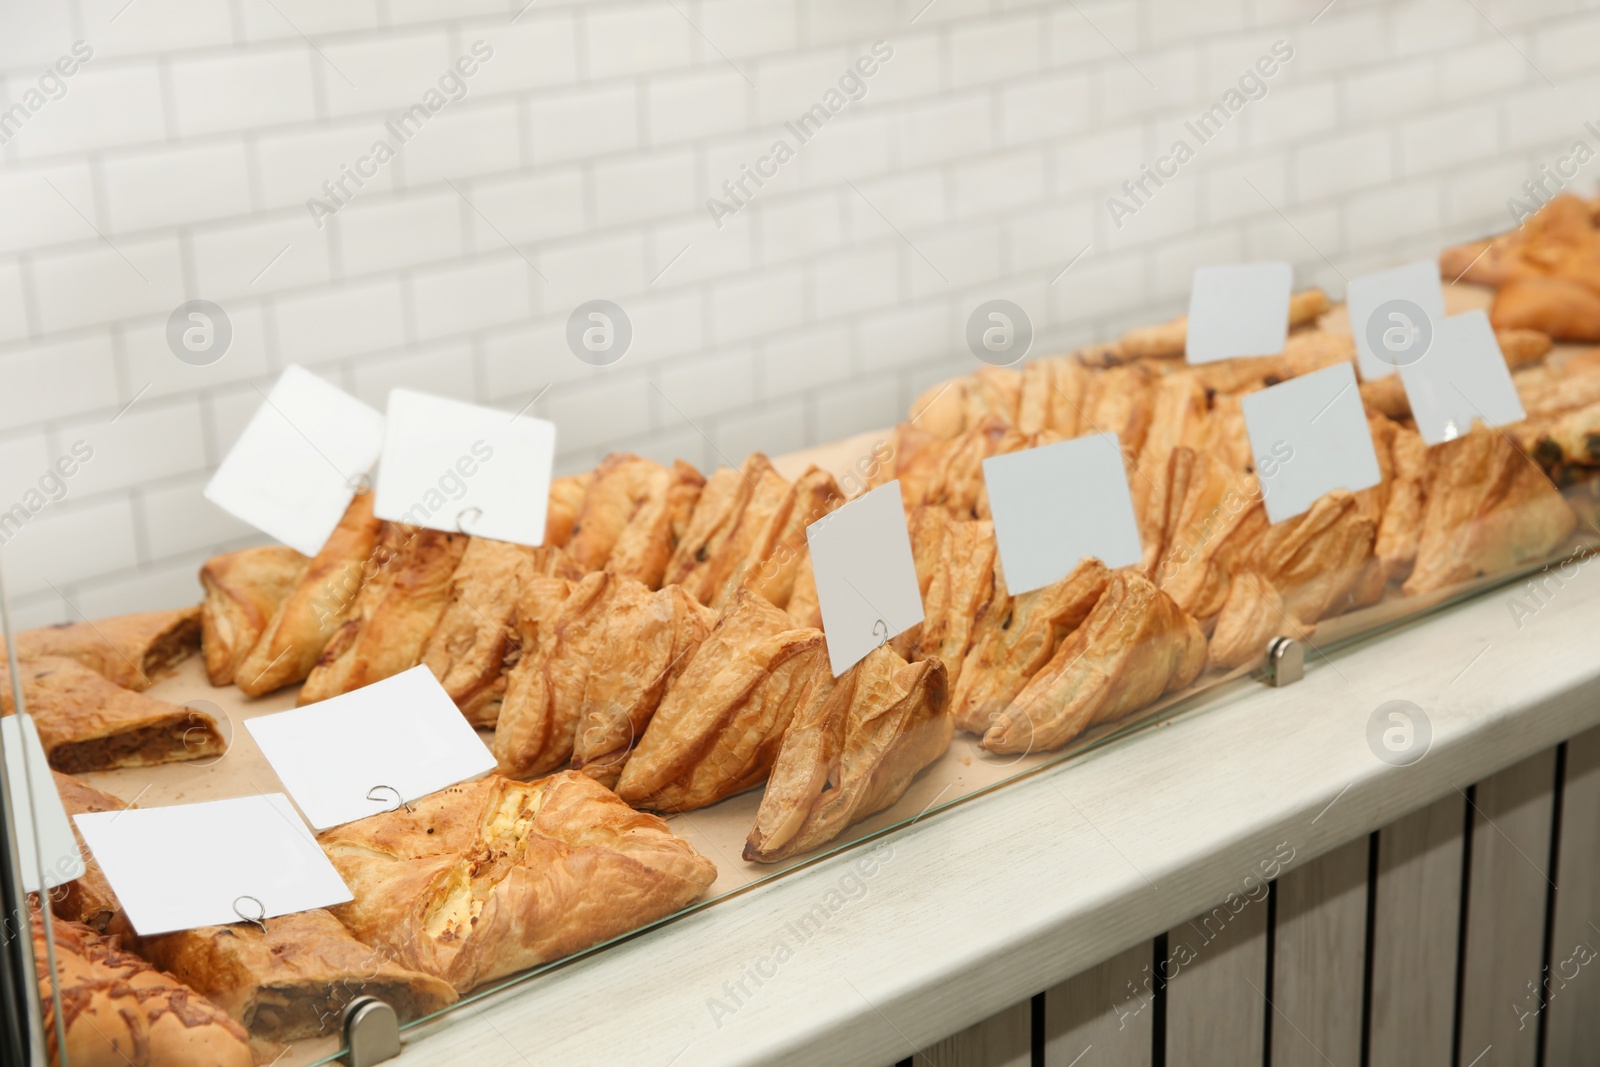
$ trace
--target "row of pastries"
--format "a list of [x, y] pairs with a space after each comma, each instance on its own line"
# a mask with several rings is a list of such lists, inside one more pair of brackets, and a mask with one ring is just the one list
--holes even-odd
[[[760, 453], [711, 474], [616, 453], [591, 472], [552, 483], [545, 545], [534, 548], [380, 521], [363, 493], [312, 559], [280, 545], [243, 549], [204, 564], [202, 606], [19, 634], [21, 682], [71, 813], [123, 807], [70, 774], [219, 756], [223, 731], [205, 712], [164, 702], [145, 690], [197, 651], [212, 681], [256, 697], [295, 685], [307, 705], [424, 664], [493, 749], [496, 772], [319, 836], [355, 899], [326, 911], [138, 939], [99, 870], [50, 894], [63, 980], [90, 987], [67, 1031], [87, 1063], [244, 1063], [272, 1056], [277, 1043], [331, 1031], [352, 996], [373, 991], [415, 1018], [492, 981], [641, 927], [702, 897], [718, 870], [662, 820], [764, 785], [743, 858], [768, 863], [817, 849], [863, 818], [892, 806], [963, 730], [991, 753], [1047, 752], [1212, 676], [1252, 662], [1276, 634], [1312, 638], [1322, 620], [1389, 598], [1419, 597], [1548, 556], [1594, 525], [1600, 418], [1600, 352], [1553, 352], [1549, 336], [1523, 328], [1498, 333], [1529, 418], [1503, 431], [1479, 427], [1431, 450], [1423, 446], [1396, 378], [1360, 386], [1383, 481], [1367, 490], [1330, 492], [1297, 518], [1269, 525], [1243, 425], [1242, 396], [1355, 356], [1350, 336], [1320, 329], [1328, 301], [1315, 290], [1294, 296], [1289, 343], [1281, 356], [1188, 366], [1183, 319], [1015, 370], [990, 368], [927, 391], [861, 468], [865, 487], [899, 481], [925, 617], [836, 679], [830, 671], [804, 529], [848, 499], [832, 476], [814, 467], [790, 482]], [[1113, 430], [1122, 446], [1145, 558], [1115, 571], [1089, 558], [1055, 584], [1015, 596], [1007, 590], [984, 489], [981, 461], [993, 455]], [[136, 1036], [107, 1038], [116, 1056], [95, 1057], [94, 1021], [106, 1012], [140, 1018], [100, 980], [123, 971], [193, 1004], [185, 1040], [211, 1042], [203, 1054], [155, 1053], [173, 1027], [153, 1008]]]

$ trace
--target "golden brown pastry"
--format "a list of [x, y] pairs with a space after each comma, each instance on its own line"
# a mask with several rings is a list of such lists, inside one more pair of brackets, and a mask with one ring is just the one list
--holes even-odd
[[201, 616], [204, 658], [210, 682], [218, 686], [230, 684], [238, 667], [258, 641], [268, 622], [304, 572], [310, 560], [294, 549], [280, 544], [243, 549], [211, 558], [201, 568], [200, 579], [204, 593]]
[[37, 912], [32, 917], [35, 965], [49, 1062], [56, 1063], [60, 1059], [55, 1012], [55, 991], [59, 989], [64, 1019], [66, 1061], [74, 1067], [250, 1067], [254, 1062], [247, 1033], [219, 1007], [133, 954], [119, 950], [115, 939], [103, 937], [84, 925], [57, 918], [51, 924], [59, 986], [51, 980], [42, 921]]
[[997, 545], [990, 520], [955, 520], [934, 509], [926, 509], [942, 518], [945, 529], [923, 598], [924, 618], [902, 655], [911, 662], [936, 658], [946, 665], [946, 687], [954, 691], [979, 625], [1005, 596], [998, 568]]
[[1513, 380], [1528, 419], [1537, 420], [1600, 402], [1600, 348], [1591, 348], [1568, 354], [1562, 353], [1554, 354], [1542, 363], [1522, 368], [1513, 373]]
[[886, 646], [880, 646], [838, 678], [820, 677], [788, 728], [743, 853], [745, 860], [773, 862], [829, 842], [848, 826], [894, 804], [905, 792], [915, 775], [945, 752], [954, 732], [943, 665], [937, 658], [909, 664]]
[[382, 562], [363, 584], [352, 612], [328, 641], [297, 697], [297, 704], [304, 705], [346, 693], [403, 672], [421, 662], [425, 645], [452, 599], [451, 580], [469, 541], [468, 535], [386, 523], [378, 557]]
[[815, 583], [815, 575], [808, 550], [802, 557], [797, 569], [794, 586], [786, 610], [794, 626], [803, 628], [822, 629], [822, 618]]
[[[782, 609], [788, 605], [803, 560], [808, 556], [807, 528], [830, 514], [845, 503], [844, 494], [831, 474], [813, 466], [807, 469], [792, 486], [767, 534], [739, 567], [724, 580], [723, 589], [715, 606], [727, 603], [741, 584]], [[742, 579], [736, 583], [735, 573]]]
[[559, 547], [534, 548], [483, 538], [471, 538], [450, 579], [449, 602], [423, 649], [422, 659], [470, 723], [478, 727], [494, 727], [506, 689], [506, 670], [516, 662], [522, 647], [513, 614], [523, 588], [536, 576], [554, 576], [578, 581], [584, 574]]
[[716, 878], [716, 868], [654, 816], [632, 810], [601, 784], [568, 770], [528, 784], [496, 776], [438, 791], [405, 807], [339, 827], [322, 835], [320, 842], [356, 899], [333, 910], [356, 938], [385, 950], [398, 965], [439, 977], [463, 993], [486, 982], [608, 940], [670, 914], [698, 899]]
[[1031, 435], [1048, 429], [1066, 438], [1078, 437], [1084, 417], [1082, 410], [1083, 399], [1092, 378], [1092, 372], [1077, 360], [1066, 357], [1051, 357], [1029, 363], [1023, 368], [1017, 422], [1019, 432]]
[[594, 477], [593, 472], [584, 472], [580, 474], [555, 478], [551, 482], [543, 547], [564, 547], [569, 541], [586, 493]]
[[769, 465], [757, 472], [744, 504], [726, 537], [708, 559], [698, 575], [705, 593], [702, 602], [719, 610], [743, 583], [746, 571], [753, 566], [758, 568], [771, 551], [794, 504], [793, 486]]
[[1537, 277], [1508, 281], [1498, 290], [1490, 311], [1490, 320], [1495, 329], [1536, 329], [1565, 340], [1576, 341], [1600, 341], [1600, 279], [1587, 283], [1569, 277]]
[[1162, 555], [1164, 533], [1168, 510], [1170, 462], [1175, 450], [1199, 432], [1196, 424], [1205, 417], [1205, 394], [1194, 375], [1178, 371], [1162, 379], [1154, 386], [1150, 427], [1128, 480], [1128, 484], [1144, 552], [1141, 567], [1148, 577]]
[[1403, 581], [1409, 574], [1414, 563], [1421, 533], [1424, 510], [1424, 496], [1428, 465], [1427, 447], [1415, 429], [1395, 425], [1389, 440], [1391, 478], [1374, 547], [1374, 555], [1381, 562], [1386, 581]]
[[289, 594], [277, 608], [262, 635], [235, 671], [234, 682], [247, 695], [257, 696], [306, 679], [325, 646], [351, 612], [362, 584], [375, 568], [370, 558], [377, 541], [380, 523], [372, 514], [372, 492], [358, 494], [321, 550], [313, 558]]
[[970, 375], [933, 386], [914, 401], [910, 410], [910, 419], [924, 431], [939, 439], [949, 439], [986, 421], [995, 420], [1009, 427], [1017, 423], [1022, 385], [1022, 373], [1011, 368], [985, 365]]
[[757, 487], [766, 484], [770, 490], [777, 475], [767, 457], [760, 453], [752, 453], [740, 468], [719, 468], [706, 482], [682, 536], [669, 561], [663, 576], [663, 584], [680, 584], [701, 603], [708, 603], [719, 587], [716, 568], [729, 564], [730, 555], [723, 547], [736, 530], [745, 509]]
[[[77, 879], [52, 888], [49, 893], [52, 914], [58, 918], [83, 923], [98, 933], [123, 933], [132, 931], [119, 901], [73, 822], [72, 828], [85, 866], [85, 873]], [[70, 775], [53, 770], [54, 783], [69, 818], [81, 814], [123, 810], [130, 806], [118, 798], [96, 789]]]
[[401, 1023], [435, 1012], [458, 999], [455, 990], [441, 979], [397, 965], [386, 950], [370, 947], [355, 939], [329, 910], [317, 909], [268, 919], [265, 932], [249, 923], [202, 927], [143, 939], [137, 949], [146, 960], [210, 999], [254, 1038], [272, 1042], [284, 1042], [334, 1033], [340, 1029], [344, 1008], [360, 995], [377, 996], [395, 1009]]
[[679, 459], [669, 468], [656, 468], [649, 479], [649, 492], [618, 536], [605, 565], [605, 569], [640, 582], [652, 589], [659, 588], [669, 560], [686, 531], [690, 517], [705, 484], [705, 478], [689, 464]]
[[612, 453], [601, 462], [587, 491], [566, 548], [573, 561], [586, 570], [597, 570], [606, 566], [625, 531], [638, 519], [640, 525], [614, 570], [650, 584], [652, 576], [658, 584], [675, 532], [679, 534], [703, 482], [693, 468], [681, 463], [671, 471], [654, 462], [629, 453]]
[[1162, 554], [1151, 574], [1156, 584], [1190, 615], [1203, 622], [1215, 618], [1225, 602], [1236, 562], [1244, 549], [1268, 526], [1256, 478], [1253, 474], [1235, 474], [1211, 454], [1184, 447], [1173, 449], [1166, 478], [1168, 501], [1161, 537]]
[[1588, 205], [1572, 194], [1562, 194], [1555, 197], [1519, 227], [1486, 241], [1475, 242], [1445, 250], [1440, 257], [1441, 277], [1497, 287], [1516, 279], [1546, 275], [1561, 268], [1566, 261], [1582, 253], [1594, 240], [1594, 222]]
[[758, 785], [767, 778], [783, 735], [808, 685], [829, 670], [821, 632], [794, 628], [787, 615], [756, 595], [741, 591], [671, 685], [617, 782], [617, 795], [632, 805], [673, 812], [695, 809]]
[[1504, 570], [1551, 553], [1564, 543], [1577, 522], [1573, 511], [1542, 471], [1498, 431], [1477, 427], [1461, 437], [1430, 449], [1425, 508], [1415, 566], [1403, 589], [1407, 595], [1417, 595]]
[[1600, 404], [1592, 404], [1554, 417], [1527, 421], [1512, 430], [1514, 438], [1547, 470], [1554, 470], [1565, 465], [1588, 467], [1600, 465]]
[[604, 623], [604, 633], [592, 657], [582, 689], [573, 746], [572, 767], [609, 787], [614, 787], [638, 740], [642, 737], [667, 688], [683, 671], [715, 623], [717, 613], [701, 605], [678, 586], [668, 586], [644, 596], [617, 597]]
[[1111, 574], [1098, 559], [1086, 558], [1065, 578], [1055, 584], [1016, 596], [996, 596], [989, 610], [979, 623], [951, 695], [956, 727], [981, 736], [1034, 675], [1051, 659], [1062, 639], [1082, 623], [1101, 596]]
[[15, 641], [18, 659], [58, 656], [76, 660], [120, 687], [140, 691], [170, 673], [201, 646], [200, 608], [192, 607], [174, 610], [133, 614], [71, 624], [61, 624], [21, 632]]
[[[20, 663], [24, 697], [51, 767], [70, 774], [221, 756], [226, 746], [214, 718], [199, 709], [176, 705], [115, 685], [74, 659], [47, 657]], [[0, 664], [0, 706], [6, 715], [14, 712], [9, 671]]]
[[1134, 363], [1104, 371], [1094, 377], [1085, 395], [1080, 433], [1116, 433], [1123, 452], [1131, 463], [1138, 457], [1154, 414], [1153, 406], [1154, 390], [1160, 374], [1145, 363]]
[[1061, 644], [1051, 659], [998, 715], [981, 740], [987, 750], [1002, 753], [1023, 753], [1059, 749], [1091, 726], [1114, 721], [1158, 699], [1163, 693], [1190, 685], [1206, 662], [1206, 640], [1197, 623], [1148, 580], [1125, 570], [1112, 574], [1092, 612]]

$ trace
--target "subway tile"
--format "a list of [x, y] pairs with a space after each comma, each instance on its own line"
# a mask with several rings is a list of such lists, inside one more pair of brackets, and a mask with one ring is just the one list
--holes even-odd
[[178, 134], [185, 136], [312, 122], [317, 119], [312, 64], [321, 61], [303, 45], [286, 43], [281, 46], [180, 59], [170, 67]]
[[203, 595], [197, 574], [207, 553], [198, 553], [181, 559], [166, 561], [134, 574], [90, 579], [82, 583], [75, 599], [75, 608], [89, 618], [143, 611], [176, 609], [199, 603]]
[[702, 206], [696, 194], [694, 160], [688, 151], [667, 151], [650, 155], [595, 165], [594, 188], [597, 222], [603, 228], [644, 220], [685, 214]]
[[350, 392], [380, 412], [386, 408], [390, 391], [395, 388], [405, 388], [470, 402], [477, 401], [471, 346], [463, 342], [451, 342], [439, 346], [363, 360], [353, 369]]
[[143, 400], [116, 417], [114, 421], [104, 418], [63, 422], [58, 431], [58, 440], [76, 445], [80, 440], [93, 457], [82, 462], [71, 484], [72, 492], [86, 495], [136, 488], [143, 483], [201, 469], [205, 463], [201, 414], [197, 399], [178, 399]]
[[187, 50], [234, 44], [232, 20], [228, 6], [200, 0], [142, 0], [135, 6], [128, 5], [127, 0], [82, 0], [82, 15], [97, 55], [109, 58], [183, 52]]
[[459, 56], [469, 53], [466, 46], [452, 52], [448, 36], [440, 29], [399, 33], [371, 38], [325, 42], [318, 47], [328, 69], [323, 76], [329, 112], [335, 116], [380, 112], [388, 120], [420, 104], [434, 115], [470, 91], [451, 66]]
[[167, 227], [243, 214], [250, 209], [250, 184], [247, 153], [242, 143], [225, 142], [178, 148], [174, 147], [111, 156], [102, 163], [109, 232], [120, 233]]
[[[535, 6], [506, 27], [481, 27], [473, 31], [463, 31], [461, 38], [466, 45], [465, 52], [479, 61], [477, 72], [468, 80], [473, 95], [500, 93], [570, 85], [576, 78], [576, 40], [574, 15], [565, 11], [541, 11]], [[471, 52], [471, 46], [481, 39], [491, 54], [487, 61]]]
[[666, 144], [741, 130], [745, 127], [748, 104], [752, 92], [740, 74], [723, 66], [706, 68], [685, 74], [657, 76], [649, 80], [647, 91], [647, 117], [650, 140], [654, 144]]
[[[68, 153], [84, 153], [144, 142], [162, 141], [165, 137], [163, 94], [158, 69], [152, 64], [96, 66], [92, 60], [65, 82], [66, 92], [58, 99], [49, 100], [27, 117], [5, 143], [7, 151], [25, 159]], [[37, 75], [22, 74], [5, 80], [10, 100], [20, 101], [27, 90], [36, 88]]]
[[447, 187], [442, 190], [380, 199], [366, 198], [353, 202], [338, 214], [340, 255], [346, 277], [352, 277], [458, 257], [463, 253], [462, 213], [470, 210], [456, 191]]
[[511, 102], [485, 103], [464, 102], [436, 115], [416, 136], [406, 143], [403, 163], [407, 185], [413, 187], [460, 179], [470, 175], [514, 171], [520, 164], [520, 116], [517, 106]]
[[[256, 175], [265, 208], [293, 206], [306, 211], [307, 225], [318, 229], [326, 227], [326, 218], [312, 213], [307, 207], [308, 199], [319, 198], [329, 209], [353, 198], [369, 198], [395, 188], [396, 176], [395, 161], [386, 154], [402, 147], [398, 139], [379, 122], [363, 117], [322, 128], [271, 133], [261, 136], [255, 145]], [[356, 175], [362, 183], [359, 187], [348, 175], [358, 170], [366, 171], [368, 176]], [[343, 178], [345, 193], [332, 186]], [[382, 151], [375, 150], [379, 142], [385, 146]]]
[[405, 341], [400, 284], [393, 278], [319, 290], [277, 301], [273, 310], [279, 358], [282, 364], [297, 363], [311, 364], [399, 346]]
[[662, 424], [669, 426], [685, 418], [699, 423], [707, 417], [744, 408], [755, 400], [755, 367], [751, 352], [746, 348], [736, 348], [687, 360], [676, 361], [663, 367], [658, 376], [658, 387], [662, 395], [670, 401], [661, 417]]
[[717, 287], [711, 298], [713, 340], [720, 344], [792, 328], [804, 318], [805, 284], [803, 274], [795, 268], [758, 275], [753, 278], [727, 281]]
[[0, 432], [74, 414], [113, 408], [118, 400], [110, 334], [98, 331], [69, 339], [30, 344], [0, 355], [0, 379], [8, 384], [0, 393]]
[[0, 342], [19, 340], [28, 334], [28, 326], [21, 268], [17, 262], [0, 262]]
[[514, 174], [478, 180], [460, 187], [472, 204], [467, 216], [471, 248], [482, 253], [506, 248], [508, 242], [533, 244], [544, 240], [580, 234], [585, 228], [583, 175], [576, 166], [520, 171]]
[[532, 270], [520, 255], [496, 253], [493, 259], [419, 271], [411, 279], [411, 296], [418, 338], [424, 340], [526, 319], [531, 312], [530, 298]]
[[221, 298], [219, 304], [227, 318], [232, 338], [226, 351], [211, 363], [195, 365], [177, 357], [167, 337], [168, 316], [152, 317], [124, 326], [121, 343], [126, 385], [118, 400], [122, 403], [135, 402], [134, 411], [148, 401], [170, 396], [190, 395], [248, 380], [264, 381], [273, 368], [268, 356], [264, 322], [258, 301]]
[[180, 255], [175, 237], [155, 237], [147, 239], [118, 238], [113, 245], [109, 240], [59, 253], [38, 255], [31, 266], [41, 330], [48, 332], [151, 313], [168, 313], [184, 300]]
[[597, 8], [586, 11], [584, 31], [589, 77], [596, 79], [638, 74], [650, 71], [690, 65], [693, 57], [693, 41], [700, 40], [687, 14], [676, 5], [644, 4], [640, 3]]
[[639, 125], [636, 90], [630, 85], [567, 92], [557, 96], [532, 100], [527, 107], [527, 121], [535, 163], [542, 166], [552, 163], [580, 160], [592, 156], [635, 148], [639, 143]]
[[87, 163], [70, 163], [4, 170], [0, 172], [0, 212], [5, 222], [0, 227], [0, 253], [73, 242], [97, 240], [95, 229], [106, 226], [95, 206], [91, 172]]
[[216, 301], [234, 297], [254, 298], [271, 292], [327, 282], [331, 277], [329, 231], [309, 228], [303, 216], [296, 214], [202, 228], [190, 236], [199, 296]]
[[131, 568], [138, 563], [131, 499], [123, 496], [81, 503], [74, 501], [70, 496], [60, 504], [49, 504], [37, 512], [5, 542], [7, 587], [10, 594], [20, 598], [62, 588], [92, 576]]

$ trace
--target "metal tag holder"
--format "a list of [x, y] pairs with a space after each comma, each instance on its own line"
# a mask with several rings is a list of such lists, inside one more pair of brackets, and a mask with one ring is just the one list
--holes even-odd
[[391, 1005], [374, 996], [364, 995], [355, 998], [348, 1004], [343, 1014], [343, 1032], [348, 1053], [344, 1060], [348, 1067], [369, 1067], [398, 1057], [402, 1051], [397, 1014]]
[[1304, 675], [1304, 646], [1295, 639], [1280, 635], [1269, 642], [1267, 650], [1266, 682], [1273, 687], [1281, 687], [1300, 681]]

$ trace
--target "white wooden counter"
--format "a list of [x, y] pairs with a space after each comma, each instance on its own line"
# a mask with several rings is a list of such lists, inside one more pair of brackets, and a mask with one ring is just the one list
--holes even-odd
[[[1600, 567], [1592, 559], [1519, 628], [1508, 603], [1523, 587], [1505, 587], [1324, 660], [1309, 654], [1305, 680], [1282, 690], [1247, 680], [1216, 698], [1215, 705], [888, 835], [870, 877], [851, 878], [865, 845], [486, 1000], [409, 1035], [402, 1064], [497, 1065], [819, 1063], [884, 1067], [1136, 946], [1213, 906], [1288, 846], [1294, 869], [1345, 844], [1366, 872], [1366, 833], [1439, 800], [1460, 829], [1461, 789], [1600, 724]], [[1432, 718], [1433, 748], [1416, 766], [1395, 769], [1368, 748], [1367, 721], [1379, 704], [1396, 697], [1414, 701]], [[1510, 855], [1517, 832], [1480, 813], [1494, 828], [1482, 832], [1473, 863]], [[1471, 1061], [1479, 1030], [1503, 1025], [1488, 1008], [1463, 1031], [1461, 1063]], [[1280, 976], [1276, 1035], [1299, 1031], [1290, 990]], [[1294, 931], [1283, 923], [1293, 879], [1278, 888], [1280, 953]], [[1170, 1026], [1183, 1023], [1176, 1001], [1169, 1003]], [[1523, 1060], [1486, 1054], [1481, 1065]], [[1129, 994], [1113, 987], [1104, 1004]], [[1545, 856], [1524, 857], [1537, 870]]]

